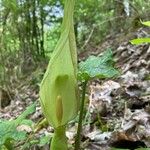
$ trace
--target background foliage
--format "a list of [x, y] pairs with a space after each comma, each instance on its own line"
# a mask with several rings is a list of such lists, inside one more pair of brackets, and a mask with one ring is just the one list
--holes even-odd
[[[44, 69], [45, 67], [44, 63], [50, 56], [60, 35], [60, 26], [63, 14], [63, 1], [55, 0], [2, 0], [0, 3], [1, 18], [0, 29], [0, 38], [1, 42], [0, 44], [1, 48], [0, 53], [0, 85], [8, 91], [13, 87], [13, 83], [17, 82], [17, 79], [24, 77], [30, 74], [38, 68], [38, 67]], [[76, 1], [75, 16], [75, 23], [74, 21], [75, 28], [76, 38], [78, 46], [78, 51], [79, 53], [91, 48], [95, 47], [103, 41], [104, 41], [108, 34], [114, 35], [121, 32], [127, 33], [131, 32], [140, 26], [139, 19], [144, 20], [148, 19], [149, 15], [149, 5], [147, 5], [149, 0], [104, 0], [79, 0]]]

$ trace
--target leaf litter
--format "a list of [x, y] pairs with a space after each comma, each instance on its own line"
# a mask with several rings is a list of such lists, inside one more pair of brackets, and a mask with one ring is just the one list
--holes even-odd
[[[113, 39], [112, 37], [108, 37], [108, 39], [97, 48], [91, 52], [90, 50], [88, 54], [81, 54], [83, 60], [85, 56], [90, 55], [90, 52], [95, 55], [99, 55], [101, 53], [101, 49], [112, 48], [115, 56], [118, 67], [121, 71], [121, 76], [114, 80], [107, 80], [100, 81], [96, 79], [90, 82], [87, 96], [87, 100], [86, 109], [88, 113], [85, 116], [82, 134], [82, 146], [84, 150], [107, 150], [112, 149], [112, 147], [123, 149], [125, 148], [130, 149], [136, 149], [140, 147], [146, 147], [150, 148], [150, 79], [150, 47], [148, 44], [136, 45], [131, 45], [128, 38], [120, 42], [114, 44], [114, 41], [119, 41], [120, 37]], [[38, 97], [38, 88], [33, 88], [32, 83], [29, 87], [28, 84], [32, 82], [32, 78], [22, 86], [18, 85], [16, 86], [20, 88], [15, 87], [13, 99], [9, 105], [0, 110], [0, 119], [7, 119], [11, 120], [14, 119], [25, 110], [26, 106], [30, 105], [33, 101], [37, 101]], [[74, 122], [69, 125], [67, 132], [68, 141], [71, 145], [74, 144], [74, 140], [76, 133], [77, 127], [77, 123]], [[36, 103], [36, 110], [34, 114], [29, 117], [34, 121], [37, 122], [42, 118], [43, 118], [39, 104], [40, 103]], [[39, 138], [45, 135], [50, 135], [53, 133], [53, 129], [49, 127], [43, 127], [35, 134]], [[22, 126], [18, 126], [17, 129], [22, 131], [27, 130], [25, 131], [31, 132], [31, 127], [26, 125]], [[141, 37], [148, 33], [141, 28], [138, 32], [138, 37]]]
[[[114, 147], [122, 149], [137, 149], [140, 147], [146, 148], [150, 148], [150, 80], [147, 78], [150, 74], [150, 47], [148, 44], [136, 45], [132, 45], [128, 42], [123, 42], [117, 47], [113, 51], [115, 55], [118, 66], [121, 70], [122, 74], [119, 78], [114, 81], [99, 81], [95, 80], [95, 84], [91, 83], [90, 87], [88, 91], [89, 95], [88, 97], [89, 101], [89, 105], [87, 110], [90, 115], [86, 118], [90, 117], [90, 121], [86, 121], [88, 125], [83, 126], [83, 136], [85, 139], [89, 139], [88, 143], [86, 146], [86, 150], [94, 149], [92, 150], [106, 149], [110, 149]], [[142, 30], [139, 30], [139, 34], [143, 34]], [[105, 42], [106, 45], [110, 45]]]

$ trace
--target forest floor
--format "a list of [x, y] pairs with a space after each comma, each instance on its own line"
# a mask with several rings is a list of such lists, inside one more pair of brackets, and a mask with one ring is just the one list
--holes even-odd
[[[107, 48], [111, 48], [113, 50], [117, 66], [122, 74], [117, 79], [107, 80], [99, 81], [101, 80], [94, 80], [89, 83], [86, 98], [86, 110], [85, 118], [83, 121], [82, 140], [81, 144], [84, 150], [108, 150], [112, 148], [132, 149], [136, 149], [140, 147], [150, 147], [150, 47], [148, 44], [136, 45], [131, 45], [129, 41], [135, 37], [142, 37], [147, 36], [148, 32], [147, 29], [142, 28], [132, 34], [132, 38], [127, 35], [122, 36], [120, 33], [115, 36], [108, 36], [105, 41], [95, 48], [91, 47], [85, 51], [79, 54], [79, 57], [82, 61], [90, 55], [97, 55], [103, 51]], [[21, 81], [17, 83], [17, 87], [13, 89], [13, 95], [10, 103], [7, 107], [7, 101], [4, 105], [0, 111], [1, 119], [14, 119], [25, 110], [25, 108], [35, 101], [39, 101], [38, 100], [39, 85], [34, 83], [40, 83], [40, 78], [41, 74], [36, 71], [26, 80]], [[76, 120], [69, 124], [66, 134], [70, 145], [74, 144], [74, 139], [76, 134], [77, 126]], [[30, 119], [37, 123], [43, 118], [39, 102], [36, 102], [36, 112], [30, 116]], [[52, 135], [53, 131], [51, 127], [45, 126], [41, 127], [35, 135], [38, 139], [39, 138], [44, 135]], [[47, 150], [47, 145], [44, 146], [35, 146], [30, 149], [36, 150]], [[31, 132], [28, 127], [24, 127], [23, 126], [24, 130], [28, 130]]]

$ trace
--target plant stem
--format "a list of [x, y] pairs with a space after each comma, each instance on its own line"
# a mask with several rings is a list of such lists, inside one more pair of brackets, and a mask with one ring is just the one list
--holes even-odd
[[66, 127], [65, 126], [61, 126], [59, 127], [54, 130], [54, 136], [53, 136], [50, 148], [50, 150], [68, 150], [67, 143], [67, 138], [65, 134]]
[[80, 150], [80, 142], [81, 138], [82, 126], [83, 115], [84, 105], [85, 99], [86, 89], [87, 81], [86, 81], [82, 83], [82, 96], [80, 108], [80, 111], [78, 125], [77, 134], [75, 142], [75, 150]]

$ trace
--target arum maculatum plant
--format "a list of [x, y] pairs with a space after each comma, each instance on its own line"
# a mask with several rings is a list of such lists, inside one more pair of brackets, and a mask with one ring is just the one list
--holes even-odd
[[112, 53], [110, 49], [103, 53], [103, 55], [98, 57], [94, 56], [89, 57], [85, 62], [81, 62], [77, 71], [77, 55], [73, 23], [73, 15], [75, 0], [66, 0], [65, 3], [64, 14], [62, 26], [62, 30], [60, 38], [53, 53], [48, 66], [47, 70], [41, 83], [40, 90], [40, 100], [43, 112], [46, 118], [50, 125], [54, 127], [54, 136], [53, 136], [50, 149], [53, 150], [67, 150], [68, 148], [67, 143], [67, 139], [65, 134], [66, 126], [69, 122], [77, 116], [79, 108], [78, 91], [77, 78], [82, 84], [82, 92], [80, 108], [80, 113], [79, 117], [78, 128], [75, 145], [75, 150], [80, 150], [80, 144], [82, 124], [84, 103], [86, 88], [88, 81], [94, 78], [110, 78], [118, 75], [118, 71], [114, 67], [114, 62], [112, 58]]
[[73, 16], [75, 0], [66, 0], [65, 2], [64, 15], [62, 25], [61, 35], [50, 60], [47, 70], [41, 83], [40, 90], [40, 100], [43, 112], [50, 125], [54, 127], [54, 136], [53, 136], [50, 149], [53, 150], [67, 150], [67, 139], [65, 133], [66, 124], [74, 118], [75, 118], [78, 112], [78, 97], [77, 74], [77, 56], [75, 38], [74, 33], [73, 20]]

